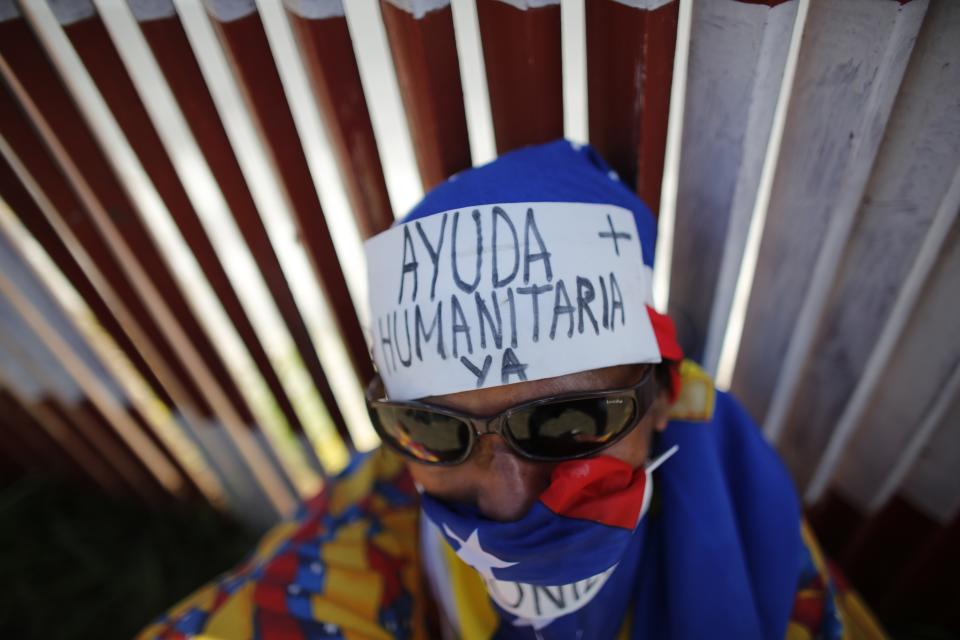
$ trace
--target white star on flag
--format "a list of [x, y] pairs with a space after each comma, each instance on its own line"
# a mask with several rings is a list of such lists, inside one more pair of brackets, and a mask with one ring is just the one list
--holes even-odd
[[516, 565], [517, 563], [504, 561], [485, 551], [480, 544], [476, 528], [465, 541], [460, 538], [444, 523], [444, 531], [460, 545], [455, 554], [486, 578], [494, 579], [491, 568], [504, 568]]

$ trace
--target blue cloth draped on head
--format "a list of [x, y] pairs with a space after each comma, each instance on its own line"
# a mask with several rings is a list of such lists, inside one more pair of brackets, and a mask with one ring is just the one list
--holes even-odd
[[523, 202], [572, 202], [616, 205], [632, 211], [639, 233], [644, 263], [652, 268], [656, 239], [656, 222], [649, 208], [617, 178], [615, 173], [591, 146], [577, 145], [565, 140], [558, 140], [544, 145], [529, 147], [503, 155], [489, 164], [462, 172], [430, 191], [401, 221], [407, 222], [445, 211], [470, 206]]

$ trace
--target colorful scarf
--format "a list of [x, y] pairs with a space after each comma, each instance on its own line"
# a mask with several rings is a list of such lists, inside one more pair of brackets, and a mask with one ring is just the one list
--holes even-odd
[[[709, 423], [674, 421], [655, 443], [654, 457], [679, 445], [679, 453], [657, 471], [652, 507], [636, 528], [610, 527], [593, 519], [570, 518], [570, 512], [548, 508], [550, 490], [519, 523], [482, 523], [468, 511], [448, 507], [439, 509], [433, 499], [423, 499], [423, 511], [435, 524], [433, 540], [424, 538], [424, 560], [435, 591], [472, 592], [471, 600], [439, 597], [442, 611], [463, 634], [462, 620], [472, 620], [479, 637], [510, 638], [615, 638], [619, 631], [631, 638], [784, 638], [802, 568], [810, 561], [800, 534], [800, 509], [790, 478], [749, 417], [727, 394], [716, 394], [716, 409]], [[464, 565], [458, 540], [475, 531], [484, 550], [509, 566], [490, 569], [496, 579], [531, 583], [539, 575], [549, 575], [553, 584], [575, 580], [612, 566], [590, 603], [564, 617], [528, 619], [513, 614], [494, 598], [477, 596], [490, 590], [480, 574]], [[581, 500], [579, 507], [587, 513], [624, 513], [621, 525], [629, 523], [633, 512], [603, 509], [603, 495], [594, 495]], [[526, 593], [539, 595], [542, 608], [573, 592], [544, 587]], [[563, 544], [567, 529], [592, 531], [587, 541]], [[537, 538], [533, 525], [542, 526], [542, 539]], [[694, 384], [683, 395], [696, 394]], [[439, 553], [428, 545], [440, 545]]]
[[[672, 449], [645, 468], [634, 470], [629, 464], [607, 455], [559, 464], [553, 471], [550, 486], [522, 519], [512, 522], [489, 521], [468, 505], [449, 505], [424, 494], [421, 499], [422, 512], [462, 561], [482, 576], [489, 595], [501, 616], [513, 627], [562, 628], [564, 638], [597, 631], [616, 622], [614, 611], [622, 612], [636, 554], [644, 539], [644, 514], [648, 511], [653, 490], [652, 471], [677, 449]], [[562, 637], [550, 632], [545, 637]], [[618, 570], [622, 562], [626, 570]]]

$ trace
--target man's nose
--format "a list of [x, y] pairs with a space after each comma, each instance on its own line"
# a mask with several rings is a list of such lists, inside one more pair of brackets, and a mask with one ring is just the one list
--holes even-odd
[[517, 520], [525, 514], [549, 484], [553, 465], [526, 460], [516, 455], [499, 435], [489, 434], [480, 437], [475, 450], [470, 459], [477, 507], [483, 515], [494, 520], [507, 521]]

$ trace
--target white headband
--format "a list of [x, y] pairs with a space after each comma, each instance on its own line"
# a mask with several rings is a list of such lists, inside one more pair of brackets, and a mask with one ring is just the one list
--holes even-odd
[[620, 207], [600, 204], [535, 202], [475, 206], [444, 212], [393, 227], [366, 242], [374, 358], [390, 399], [406, 400], [551, 377], [613, 365], [660, 361], [661, 357], [646, 307], [651, 303], [651, 269], [644, 265], [632, 212]]

